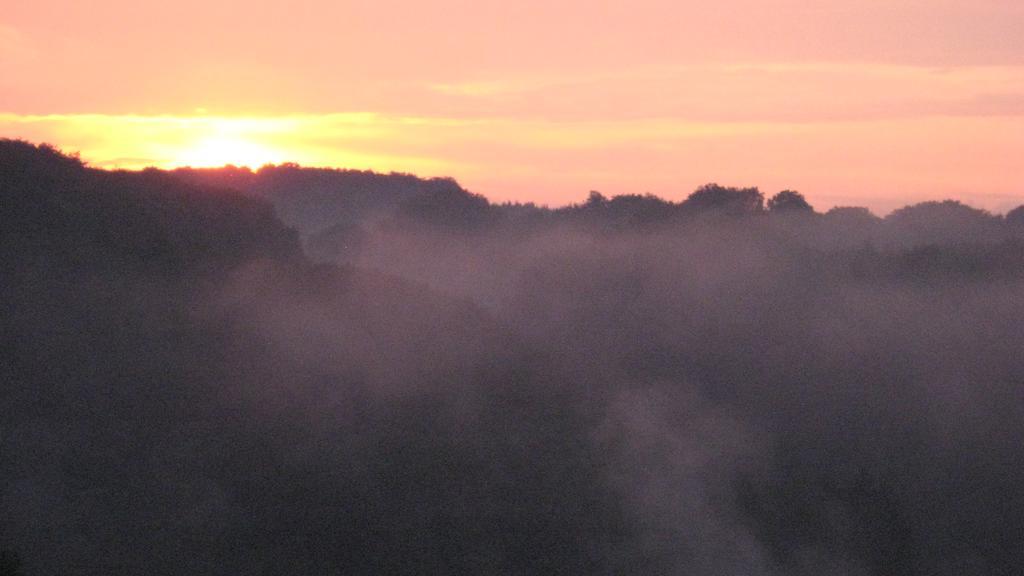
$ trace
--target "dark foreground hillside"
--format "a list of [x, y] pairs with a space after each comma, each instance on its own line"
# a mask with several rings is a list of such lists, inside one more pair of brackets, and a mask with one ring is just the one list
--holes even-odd
[[48, 148], [0, 140], [0, 574], [290, 574], [576, 574], [923, 575], [1018, 574], [1024, 566], [1024, 334], [1024, 212], [997, 217], [953, 202], [921, 204], [881, 218], [853, 208], [817, 214], [795, 192], [764, 198], [758, 190], [706, 186], [684, 201], [592, 195], [584, 204], [558, 209], [491, 204], [448, 181], [280, 166], [253, 173], [244, 170], [116, 173], [93, 170]]

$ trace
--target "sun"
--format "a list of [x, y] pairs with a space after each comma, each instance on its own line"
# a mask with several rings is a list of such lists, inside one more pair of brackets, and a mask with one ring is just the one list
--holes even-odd
[[173, 163], [177, 166], [204, 167], [220, 167], [228, 164], [255, 168], [268, 164], [279, 164], [285, 160], [280, 152], [270, 147], [234, 135], [219, 135], [203, 138], [181, 152]]

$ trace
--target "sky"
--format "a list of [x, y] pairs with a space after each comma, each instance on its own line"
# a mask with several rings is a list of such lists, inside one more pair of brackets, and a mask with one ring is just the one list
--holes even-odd
[[0, 0], [0, 136], [49, 142], [103, 168], [296, 162], [306, 165], [412, 172], [425, 176], [453, 176], [466, 187], [497, 201], [514, 200], [556, 205], [583, 200], [591, 189], [610, 195], [649, 192], [670, 199], [680, 199], [705, 182], [802, 191], [817, 208], [861, 204], [881, 213], [912, 202], [952, 197], [1000, 213], [1024, 201], [1024, 3], [1019, 0], [720, 0], [713, 2], [646, 0], [436, 0], [429, 2], [370, 0], [139, 2], [135, 0]]

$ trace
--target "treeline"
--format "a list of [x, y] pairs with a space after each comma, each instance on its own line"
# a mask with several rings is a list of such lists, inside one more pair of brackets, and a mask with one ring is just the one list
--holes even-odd
[[173, 174], [192, 183], [230, 188], [270, 200], [284, 223], [300, 231], [313, 258], [338, 260], [376, 228], [391, 226], [399, 229], [422, 228], [460, 233], [490, 233], [498, 230], [526, 235], [568, 225], [606, 233], [660, 231], [692, 225], [713, 219], [773, 217], [772, 224], [757, 222], [756, 226], [784, 227], [803, 238], [807, 244], [830, 248], [855, 248], [871, 246], [881, 249], [907, 249], [933, 244], [998, 243], [1024, 236], [1024, 204], [1000, 216], [952, 200], [923, 202], [900, 209], [882, 218], [861, 207], [837, 207], [819, 214], [798, 191], [785, 190], [768, 197], [757, 188], [737, 188], [708, 183], [677, 203], [651, 195], [622, 195], [609, 198], [594, 190], [584, 202], [555, 208], [528, 203], [489, 203], [484, 197], [465, 191], [452, 179], [422, 179], [406, 174], [380, 174], [364, 171], [305, 168], [288, 164], [264, 167], [254, 172], [246, 168], [178, 169]]

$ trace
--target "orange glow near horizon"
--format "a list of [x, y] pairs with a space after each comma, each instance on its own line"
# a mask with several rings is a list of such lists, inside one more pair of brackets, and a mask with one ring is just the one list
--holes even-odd
[[[386, 136], [368, 114], [334, 114], [321, 117], [301, 116], [275, 117], [241, 117], [200, 115], [186, 116], [157, 116], [85, 114], [27, 115], [0, 114], [0, 135], [56, 145], [68, 153], [77, 153], [92, 166], [107, 169], [123, 169], [237, 166], [257, 168], [263, 165], [295, 162], [308, 166], [339, 167], [388, 171], [390, 165], [402, 163], [410, 170], [429, 168], [430, 160], [419, 161], [350, 150], [345, 144]], [[319, 139], [325, 139], [324, 145], [312, 144]]]
[[359, 114], [342, 114], [270, 117], [52, 115], [26, 116], [0, 114], [0, 135], [52, 143], [99, 168], [117, 169], [212, 167], [230, 164], [252, 168], [291, 161], [306, 166], [409, 172], [424, 176], [453, 176], [469, 189], [499, 201], [531, 201], [554, 206], [583, 200], [591, 188], [608, 194], [651, 193], [677, 201], [705, 182], [758, 186], [768, 194], [784, 188], [799, 189], [822, 211], [836, 205], [862, 205], [882, 214], [908, 203], [950, 197], [999, 213], [1023, 203], [1018, 151], [1024, 150], [1024, 118], [1009, 116], [954, 117], [950, 116], [819, 122], [692, 122], [667, 119], [563, 122], [536, 120], [412, 118]]
[[596, 3], [579, 0], [437, 0], [427, 3], [404, 0], [309, 0], [296, 7], [268, 0], [187, 0], [157, 4], [119, 0], [40, 0], [6, 4], [0, 16], [0, 136], [54, 144], [103, 169], [288, 163], [450, 177], [492, 199], [559, 205], [584, 199], [590, 189], [610, 195], [647, 192], [677, 200], [705, 182], [758, 186], [767, 193], [786, 188], [801, 190], [819, 210], [836, 205], [863, 205], [881, 213], [912, 202], [950, 197], [1000, 213], [1024, 202], [1024, 181], [1018, 164], [1024, 149], [1024, 9], [1020, 0], [833, 0], [809, 10], [805, 0], [609, 0]]
[[211, 137], [202, 140], [190, 147], [185, 149], [181, 155], [171, 160], [172, 166], [215, 167], [230, 165], [258, 168], [263, 165], [280, 163], [286, 160], [286, 154], [237, 137]]

